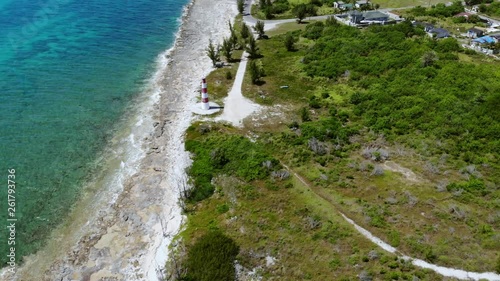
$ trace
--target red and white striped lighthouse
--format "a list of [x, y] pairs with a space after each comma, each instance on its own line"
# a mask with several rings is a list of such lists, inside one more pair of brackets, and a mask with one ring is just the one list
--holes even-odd
[[203, 110], [209, 110], [210, 108], [209, 102], [208, 95], [207, 87], [206, 78], [203, 78], [202, 81], [202, 90], [201, 95], [202, 101], [201, 106]]

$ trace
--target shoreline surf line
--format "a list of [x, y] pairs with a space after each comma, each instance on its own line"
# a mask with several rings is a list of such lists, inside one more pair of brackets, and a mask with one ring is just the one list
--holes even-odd
[[186, 107], [199, 96], [194, 92], [199, 88], [199, 78], [212, 70], [211, 64], [204, 51], [209, 39], [221, 40], [228, 33], [226, 20], [233, 20], [237, 13], [235, 3], [229, 0], [221, 1], [216, 8], [209, 0], [195, 0], [189, 7], [185, 20], [179, 30], [180, 34], [170, 53], [164, 55], [168, 60], [167, 67], [160, 76], [160, 101], [149, 109], [154, 113], [150, 124], [137, 122], [139, 127], [148, 127], [151, 133], [143, 146], [146, 151], [146, 156], [142, 161], [138, 172], [124, 182], [124, 188], [112, 206], [106, 206], [108, 210], [95, 219], [95, 224], [89, 221], [71, 225], [86, 229], [86, 234], [70, 247], [68, 251], [59, 249], [56, 253], [63, 253], [54, 260], [49, 259], [46, 266], [37, 269], [24, 267], [27, 276], [21, 280], [32, 280], [29, 276], [41, 280], [74, 280], [108, 278], [116, 278], [123, 280], [158, 280], [161, 274], [158, 270], [163, 264], [162, 260], [168, 253], [167, 245], [172, 237], [180, 228], [182, 216], [177, 201], [179, 194], [179, 188], [184, 180], [185, 168], [190, 164], [189, 155], [184, 150], [184, 142], [183, 137], [192, 117]]

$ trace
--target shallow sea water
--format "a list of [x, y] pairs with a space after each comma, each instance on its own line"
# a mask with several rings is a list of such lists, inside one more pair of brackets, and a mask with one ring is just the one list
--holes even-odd
[[[77, 199], [83, 185], [102, 169], [103, 160], [99, 158], [110, 140], [134, 106], [131, 102], [143, 91], [154, 72], [158, 55], [173, 45], [183, 7], [188, 1], [160, 0], [126, 0], [122, 1], [102, 0], [75, 1], [68, 0], [29, 1], [25, 0], [0, 0], [0, 91], [0, 217], [0, 221], [7, 221], [7, 169], [16, 169], [16, 227], [17, 257], [25, 255], [39, 249], [52, 229], [62, 221], [70, 207]], [[7, 243], [0, 243], [0, 253], [7, 253]], [[0, 232], [1, 238], [7, 235], [6, 229], [2, 227]], [[7, 256], [1, 255], [0, 261], [5, 264]]]

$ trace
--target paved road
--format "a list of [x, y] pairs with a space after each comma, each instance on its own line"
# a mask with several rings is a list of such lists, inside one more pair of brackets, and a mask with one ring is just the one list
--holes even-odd
[[[254, 18], [251, 14], [250, 12], [253, 1], [251, 0], [245, 0], [245, 7], [243, 15], [243, 19], [247, 24], [251, 25], [255, 25], [255, 24], [259, 19]], [[269, 20], [262, 20], [260, 21], [264, 21], [265, 25], [270, 26], [268, 27], [273, 27], [279, 24], [284, 23], [292, 22], [296, 22], [296, 21], [295, 17], [291, 19]], [[326, 15], [322, 16], [319, 16], [309, 17], [306, 19], [310, 20], [314, 19], [315, 20], [327, 19], [328, 17], [333, 15]], [[271, 29], [266, 27], [266, 30]]]
[[[251, 14], [251, 7], [253, 3], [253, 0], [245, 0], [245, 7], [243, 15], [243, 21], [250, 25], [255, 25], [258, 19], [254, 18]], [[283, 23], [291, 22], [295, 22], [297, 20], [294, 18], [292, 19], [270, 20], [263, 20], [266, 26], [266, 30], [272, 29], [277, 25]], [[408, 7], [392, 8], [385, 8], [377, 10], [383, 12], [388, 12], [396, 10], [401, 10], [413, 8], [415, 6], [406, 6]], [[487, 20], [496, 25], [500, 26], [500, 21], [488, 17], [483, 15], [477, 15], [481, 18]], [[325, 16], [320, 16], [308, 17], [307, 20], [322, 20], [327, 19], [330, 15], [323, 15]]]
[[[245, 8], [243, 14], [243, 21], [250, 25], [255, 25], [258, 19], [257, 19], [251, 15], [251, 7], [253, 3], [253, 0], [245, 0]], [[267, 26], [272, 27], [282, 23], [295, 22], [297, 22], [296, 21], [295, 17], [291, 19], [269, 20], [262, 20]], [[321, 15], [323, 16], [319, 16], [307, 17], [306, 20], [324, 20], [333, 15]], [[410, 7], [393, 8], [389, 8], [379, 9], [378, 11], [384, 12], [388, 12], [394, 10], [399, 10], [412, 8], [414, 6], [408, 6]], [[271, 29], [266, 27], [266, 30]]]

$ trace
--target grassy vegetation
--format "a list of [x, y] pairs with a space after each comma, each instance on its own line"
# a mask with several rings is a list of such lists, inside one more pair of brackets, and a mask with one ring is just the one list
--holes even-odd
[[[398, 27], [375, 28], [365, 31], [336, 26], [332, 38], [326, 37], [327, 27], [321, 34], [322, 38], [312, 41], [300, 37], [298, 51], [287, 53], [284, 48], [279, 49], [280, 37], [276, 36], [261, 45], [264, 65], [269, 74], [264, 85], [259, 87], [247, 85], [249, 96], [260, 102], [256, 94], [283, 78], [294, 75], [304, 91], [293, 92], [289, 95], [279, 95], [280, 91], [267, 90], [276, 96], [272, 102], [281, 102], [309, 104], [311, 122], [317, 127], [333, 107], [349, 120], [343, 127], [352, 130], [359, 128], [358, 123], [366, 126], [346, 144], [340, 143], [341, 149], [327, 155], [315, 155], [308, 149], [307, 144], [293, 133], [283, 133], [278, 146], [284, 147], [283, 156], [288, 157], [288, 161], [303, 170], [310, 180], [328, 188], [345, 202], [350, 202], [345, 211], [357, 217], [360, 222], [388, 241], [394, 240], [393, 235], [401, 231], [399, 242], [401, 248], [422, 258], [429, 257], [445, 264], [487, 270], [492, 270], [498, 245], [489, 238], [477, 234], [482, 225], [490, 225], [494, 229], [498, 229], [498, 219], [493, 211], [497, 207], [498, 189], [498, 151], [490, 150], [497, 147], [495, 138], [469, 134], [479, 128], [496, 131], [495, 121], [472, 121], [494, 116], [494, 111], [488, 111], [488, 104], [475, 104], [473, 93], [478, 91], [468, 88], [454, 88], [454, 83], [438, 82], [441, 77], [452, 77], [467, 74], [472, 81], [467, 83], [468, 87], [485, 85], [480, 81], [488, 80], [488, 85], [495, 87], [498, 63], [466, 63], [462, 61], [442, 59], [432, 68], [438, 72], [427, 83], [438, 83], [432, 86], [416, 78], [422, 89], [406, 83], [400, 91], [392, 92], [390, 86], [383, 81], [387, 78], [398, 84], [404, 81], [411, 83], [412, 79], [394, 77], [411, 73], [404, 69], [415, 67], [421, 71], [422, 55], [431, 48], [441, 56], [448, 52], [441, 47], [453, 41], [436, 42], [414, 40], [420, 31], [413, 30], [409, 40], [402, 36], [403, 49], [392, 43], [393, 48], [406, 51], [397, 54], [399, 59], [406, 60], [405, 67], [396, 72], [392, 64], [390, 70], [377, 69], [376, 74], [370, 74], [371, 69], [362, 69], [355, 66], [375, 65], [382, 67], [393, 58], [388, 45], [379, 45], [380, 51], [367, 38], [384, 38], [383, 29], [396, 37], [396, 29], [407, 27], [402, 25]], [[400, 98], [411, 101], [410, 88], [422, 95], [431, 95], [439, 92], [440, 99], [453, 91], [456, 101], [466, 102], [462, 108], [468, 112], [452, 112], [450, 107], [420, 112], [424, 115], [431, 114], [426, 121], [418, 121], [417, 116], [401, 115], [391, 120], [402, 122], [406, 120], [417, 126], [426, 125], [411, 132], [410, 127], [398, 133], [396, 123], [388, 124], [389, 131], [377, 127], [376, 123], [363, 123], [373, 110], [377, 115], [377, 123], [381, 119], [384, 106], [390, 106], [389, 114], [397, 114], [398, 110], [411, 110], [415, 104], [406, 109], [399, 103], [391, 106], [389, 98], [373, 107], [358, 103], [356, 95], [373, 87], [375, 82], [384, 85], [386, 96], [378, 92], [366, 93], [372, 98], [397, 97], [399, 93], [406, 93]], [[390, 151], [391, 157], [404, 167], [409, 167], [422, 177], [422, 182], [408, 184], [407, 179], [398, 173], [389, 173], [386, 168], [385, 175], [374, 178], [373, 169], [381, 163], [362, 157], [364, 146], [385, 146]], [[474, 196], [464, 189], [460, 195], [446, 190], [446, 185], [467, 182], [466, 178], [475, 177], [463, 171], [468, 166], [472, 169], [480, 169], [482, 179], [489, 182], [488, 195]], [[463, 133], [440, 135], [437, 131], [427, 134], [432, 128], [432, 121], [440, 119], [435, 115], [452, 114], [461, 119], [459, 131], [471, 124], [466, 134], [472, 138], [461, 143]], [[364, 54], [363, 62], [355, 62], [351, 50], [359, 50], [364, 45], [370, 45], [372, 54]], [[316, 76], [307, 78], [301, 71], [315, 71], [318, 66], [321, 71], [327, 71], [332, 78], [324, 80]], [[315, 64], [300, 65], [300, 61], [307, 49], [306, 58], [314, 56], [316, 50], [328, 57], [314, 58]], [[403, 234], [433, 223], [436, 227], [416, 236]], [[460, 49], [451, 52], [475, 62], [484, 57], [459, 53]], [[288, 62], [284, 68], [273, 62], [273, 58], [298, 62], [294, 68]], [[331, 52], [325, 44], [334, 45], [336, 40], [344, 48]], [[361, 202], [354, 199], [360, 197], [360, 186], [369, 189]], [[442, 126], [442, 122], [436, 122], [436, 130], [451, 129], [453, 125]], [[480, 140], [478, 150], [466, 146], [472, 143], [474, 139]], [[418, 201], [412, 208], [408, 208], [408, 199], [416, 197]], [[495, 91], [480, 91], [495, 100]], [[468, 261], [464, 254], [477, 256], [474, 262]], [[430, 206], [433, 210], [430, 217], [422, 218]], [[377, 204], [388, 204], [384, 209], [372, 209]], [[334, 66], [333, 71], [322, 68], [330, 63]], [[479, 105], [478, 114], [475, 118], [470, 115]], [[399, 196], [398, 203], [390, 204], [385, 201], [393, 202], [394, 196]], [[432, 256], [425, 249], [436, 248]], [[340, 57], [330, 62], [332, 53]], [[325, 181], [320, 179], [322, 173], [330, 179]], [[342, 76], [348, 68], [351, 77]], [[377, 59], [377, 64], [368, 63], [369, 59]], [[411, 41], [414, 45], [413, 50], [421, 53], [412, 53]], [[428, 241], [415, 243], [424, 237]], [[440, 190], [439, 185], [444, 185], [444, 192]], [[349, 33], [346, 40], [339, 39]], [[463, 78], [450, 78], [458, 82]], [[485, 253], [489, 258], [478, 257]], [[425, 100], [437, 100], [428, 96]], [[498, 237], [495, 231], [491, 237]], [[446, 89], [438, 85], [448, 85]], [[433, 108], [422, 104], [423, 108]], [[302, 35], [310, 37], [305, 31]], [[373, 37], [369, 33], [378, 35]]]
[[[408, 255], [441, 265], [476, 271], [494, 271], [498, 269], [500, 207], [499, 119], [498, 112], [500, 81], [499, 63], [461, 49], [454, 39], [434, 41], [409, 23], [360, 30], [328, 21], [307, 26], [290, 24], [281, 27], [286, 34], [275, 33], [267, 40], [259, 40], [260, 60], [266, 73], [262, 83], [255, 85], [245, 76], [243, 94], [264, 106], [286, 105], [292, 112], [287, 125], [258, 130], [238, 129], [218, 124], [195, 124], [188, 130], [186, 148], [192, 152], [194, 161], [190, 173], [196, 193], [204, 194], [187, 203], [188, 226], [182, 235], [189, 249], [205, 233], [215, 229], [232, 238], [241, 249], [235, 260], [247, 270], [255, 269], [264, 279], [295, 280], [356, 280], [362, 277], [375, 280], [411, 280], [415, 276], [422, 280], [439, 280], [435, 274], [422, 270], [381, 251], [361, 236], [337, 214], [339, 210], [376, 235]], [[295, 38], [294, 50], [288, 52], [284, 42], [287, 35]], [[304, 177], [304, 182], [293, 176], [293, 171]], [[266, 261], [267, 255], [276, 258], [275, 263]]]
[[223, 106], [223, 100], [227, 95], [231, 89], [234, 81], [239, 64], [239, 58], [241, 58], [243, 51], [241, 50], [235, 50], [233, 55], [236, 59], [229, 65], [214, 70], [206, 77], [209, 82], [209, 92], [211, 100]]
[[327, 0], [277, 0], [275, 1], [259, 0], [259, 3], [252, 6], [251, 13], [255, 18], [262, 19], [283, 19], [298, 18], [298, 9], [303, 8], [304, 12], [303, 17], [326, 15], [331, 15], [339, 12], [338, 10], [333, 8], [333, 1]]
[[375, 4], [379, 4], [381, 8], [400, 8], [418, 6], [422, 6], [435, 5], [439, 3], [446, 3], [451, 1], [443, 0], [374, 0], [370, 2], [372, 2]]
[[[200, 241], [205, 233], [212, 231], [221, 232], [234, 240], [239, 247], [240, 251], [235, 260], [247, 270], [259, 267], [258, 274], [266, 279], [273, 278], [292, 280], [354, 280], [355, 275], [362, 274], [386, 281], [397, 277], [411, 280], [415, 275], [422, 280], [434, 280], [438, 277], [430, 272], [419, 269], [388, 254], [376, 249], [375, 245], [363, 238], [332, 209], [331, 202], [319, 196], [300, 181], [293, 177], [278, 178], [267, 176], [259, 179], [247, 180], [238, 174], [225, 172], [218, 173], [212, 181], [216, 188], [213, 196], [197, 203], [186, 205], [189, 225], [182, 235], [190, 249]], [[200, 127], [208, 124], [195, 124], [188, 133], [187, 138], [205, 149], [212, 149], [212, 145], [204, 146], [206, 139], [217, 138], [221, 135], [229, 136], [228, 141], [218, 140], [221, 146], [230, 146], [226, 151], [238, 152], [240, 145], [231, 144], [230, 138], [235, 138], [236, 130], [216, 124], [210, 124], [211, 130], [203, 135], [198, 133]], [[250, 168], [258, 157], [243, 157], [229, 161], [225, 164]], [[254, 154], [253, 149], [267, 151], [265, 143], [258, 141], [247, 145], [250, 154]], [[201, 153], [194, 153], [194, 165], [205, 158]], [[278, 163], [271, 161], [272, 170], [283, 171], [283, 167]], [[266, 256], [276, 258], [276, 264], [266, 263]], [[269, 151], [267, 157], [272, 157]]]
[[[223, 100], [228, 94], [232, 87], [239, 65], [243, 52], [243, 46], [239, 46], [239, 49], [234, 49], [232, 52], [232, 60], [229, 62], [225, 62], [224, 67], [214, 69], [206, 78], [209, 83], [209, 87], [208, 89], [211, 100], [224, 107]], [[238, 40], [242, 40], [241, 37], [242, 16], [238, 15], [233, 23], [233, 27], [238, 38]], [[220, 44], [222, 42], [214, 42], [214, 45]]]

